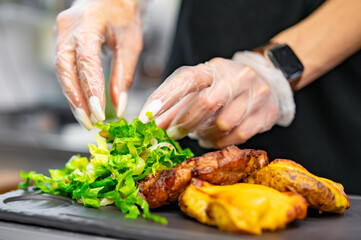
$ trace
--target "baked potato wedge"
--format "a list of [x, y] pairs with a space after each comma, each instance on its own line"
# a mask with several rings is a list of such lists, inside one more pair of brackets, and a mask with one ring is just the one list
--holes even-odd
[[342, 185], [325, 178], [318, 177], [312, 174], [299, 164], [291, 160], [281, 159], [276, 159], [267, 166], [254, 172], [243, 181], [252, 184], [259, 184], [270, 187], [282, 192], [290, 191], [301, 194], [307, 201], [310, 207], [318, 210], [322, 212], [342, 213], [350, 207], [349, 200]]

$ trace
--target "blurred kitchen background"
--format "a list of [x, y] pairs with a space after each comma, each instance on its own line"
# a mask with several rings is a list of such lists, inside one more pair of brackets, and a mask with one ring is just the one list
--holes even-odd
[[[55, 40], [53, 36], [53, 27], [55, 23], [57, 14], [71, 5], [72, 0], [20, 0], [16, 1], [0, 0], [0, 174], [2, 181], [0, 185], [0, 193], [12, 188], [17, 181], [20, 170], [28, 171], [34, 170], [46, 173], [48, 168], [61, 168], [73, 153], [79, 153], [85, 154], [88, 150], [87, 144], [94, 141], [95, 130], [88, 132], [77, 123], [72, 114], [55, 75], [54, 63], [55, 49]], [[129, 95], [129, 103], [124, 116], [129, 121], [137, 116], [146, 99], [151, 93], [163, 80], [163, 74], [173, 36], [180, 0], [153, 0], [148, 2], [143, 29], [144, 48], [139, 60], [133, 85]], [[111, 57], [111, 52], [104, 47], [103, 56], [103, 67], [105, 76], [109, 76]], [[108, 118], [114, 118], [114, 110], [108, 101], [106, 112]]]

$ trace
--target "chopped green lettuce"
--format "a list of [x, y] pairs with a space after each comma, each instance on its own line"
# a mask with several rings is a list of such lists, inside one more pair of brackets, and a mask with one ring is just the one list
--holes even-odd
[[89, 144], [89, 149], [91, 156], [89, 160], [85, 157], [81, 157], [80, 155], [72, 156], [62, 169], [49, 169], [50, 177], [34, 172], [21, 172], [21, 177], [25, 179], [25, 182], [20, 184], [19, 188], [28, 187], [30, 179], [34, 181], [36, 187], [45, 193], [54, 194], [60, 194], [69, 196], [88, 207], [100, 208], [107, 205], [114, 203], [122, 212], [126, 213], [126, 218], [135, 219], [141, 214], [139, 208], [142, 209], [142, 216], [163, 224], [168, 223], [165, 218], [150, 213], [148, 203], [138, 195], [137, 181], [144, 179], [147, 175], [151, 173], [155, 174], [156, 170], [170, 169], [193, 155], [190, 149], [182, 149], [179, 144], [168, 136], [165, 130], [157, 127], [154, 121], [144, 124], [136, 117], [129, 125], [123, 118], [118, 122], [110, 122], [106, 124], [100, 123], [96, 123], [94, 126], [101, 130], [99, 134], [105, 138], [95, 135], [97, 145]]

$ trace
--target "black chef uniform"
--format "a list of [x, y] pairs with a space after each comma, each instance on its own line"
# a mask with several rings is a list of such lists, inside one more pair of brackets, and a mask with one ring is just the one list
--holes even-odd
[[[316, 175], [326, 177], [343, 184], [347, 193], [361, 193], [361, 137], [361, 52], [359, 51], [334, 69], [303, 89], [295, 93], [296, 111], [296, 116], [292, 124], [286, 128], [275, 126], [270, 131], [257, 135], [238, 147], [247, 148], [262, 149], [267, 151], [271, 160], [275, 158], [286, 158], [294, 160]], [[294, 25], [306, 17], [322, 4], [322, 0], [191, 0], [183, 0], [181, 8], [173, 48], [171, 52], [167, 75], [182, 65], [195, 65], [217, 57], [231, 58], [236, 51], [252, 49], [266, 42], [276, 34]], [[189, 146], [198, 155], [210, 150], [201, 149], [194, 141], [186, 139], [182, 142], [182, 146]]]

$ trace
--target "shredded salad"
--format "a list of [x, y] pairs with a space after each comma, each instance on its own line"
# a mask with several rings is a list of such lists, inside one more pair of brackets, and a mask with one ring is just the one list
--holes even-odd
[[78, 155], [72, 156], [62, 169], [49, 169], [50, 177], [34, 172], [21, 172], [21, 177], [27, 180], [20, 184], [18, 188], [23, 188], [28, 187], [30, 179], [34, 181], [36, 188], [40, 189], [44, 193], [64, 195], [69, 196], [88, 207], [100, 208], [107, 205], [114, 204], [123, 212], [126, 213], [125, 217], [133, 219], [138, 217], [141, 213], [139, 209], [142, 208], [142, 216], [163, 224], [167, 224], [167, 220], [161, 216], [155, 215], [150, 213], [148, 203], [138, 195], [137, 181], [144, 179], [150, 173], [154, 174], [158, 170], [170, 169], [190, 157], [194, 155], [189, 148], [183, 150], [178, 143], [170, 138], [167, 134], [165, 130], [157, 127], [154, 121], [144, 124], [137, 117], [129, 125], [123, 118], [119, 122], [97, 123], [94, 126], [101, 130], [98, 135], [95, 135], [97, 146], [93, 144], [89, 144], [89, 149], [91, 156], [89, 161], [87, 157]]

